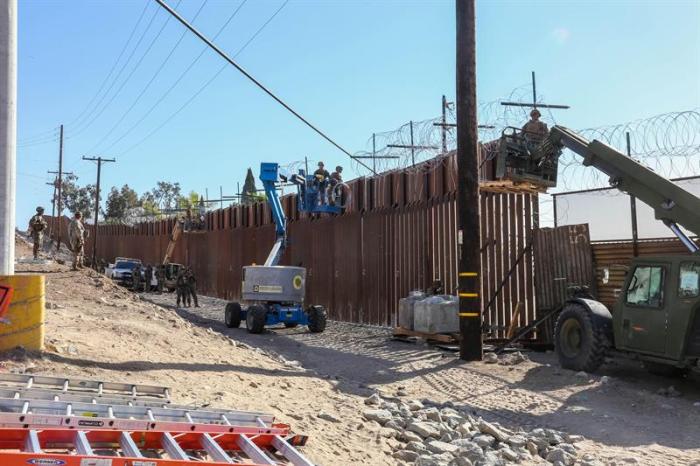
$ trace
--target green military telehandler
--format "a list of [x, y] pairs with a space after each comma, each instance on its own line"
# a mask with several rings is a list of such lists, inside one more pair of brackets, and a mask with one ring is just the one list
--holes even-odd
[[689, 250], [689, 254], [634, 258], [627, 273], [623, 288], [615, 305], [610, 309], [591, 297], [574, 297], [564, 303], [555, 325], [555, 348], [561, 365], [571, 370], [593, 372], [602, 364], [606, 356], [619, 355], [640, 359], [649, 371], [666, 375], [684, 374], [692, 370], [700, 372], [700, 257], [696, 243], [682, 230], [681, 226], [696, 235], [700, 234], [700, 199], [691, 193], [625, 155], [597, 140], [588, 141], [566, 127], [554, 126], [546, 137], [532, 135], [515, 128], [504, 130], [497, 162], [497, 177], [536, 183], [549, 187], [556, 186], [558, 161], [563, 149], [567, 148], [582, 157], [584, 166], [592, 166], [608, 175], [611, 186], [636, 197], [654, 210], [656, 219], [663, 222]]

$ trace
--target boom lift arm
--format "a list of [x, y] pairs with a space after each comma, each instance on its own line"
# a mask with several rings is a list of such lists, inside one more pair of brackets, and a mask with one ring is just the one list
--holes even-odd
[[261, 163], [261, 169], [260, 176], [272, 214], [276, 229], [276, 240], [265, 262], [264, 266], [277, 266], [287, 245], [287, 238], [286, 217], [277, 193], [276, 187], [279, 177], [279, 165], [276, 163]]
[[700, 199], [676, 184], [609, 146], [597, 140], [589, 141], [567, 128], [557, 125], [552, 128], [548, 136], [536, 149], [529, 153], [530, 159], [538, 165], [556, 163], [564, 146], [583, 157], [584, 166], [592, 166], [608, 175], [611, 186], [634, 196], [651, 207], [655, 213], [655, 218], [666, 224], [680, 240], [693, 254], [700, 248], [677, 226], [681, 225], [695, 234], [700, 235]]

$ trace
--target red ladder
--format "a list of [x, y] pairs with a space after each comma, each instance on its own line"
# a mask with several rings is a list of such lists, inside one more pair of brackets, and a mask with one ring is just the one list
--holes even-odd
[[271, 433], [250, 435], [239, 433], [199, 432], [184, 431], [178, 432], [104, 430], [89, 431], [60, 428], [44, 429], [0, 428], [0, 465], [6, 466], [187, 466], [236, 464], [249, 466], [274, 465], [314, 466], [311, 462], [294, 447], [304, 445], [306, 436], [291, 436], [285, 437]]

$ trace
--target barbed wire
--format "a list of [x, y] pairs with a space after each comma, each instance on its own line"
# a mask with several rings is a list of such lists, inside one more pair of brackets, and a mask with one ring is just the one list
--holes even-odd
[[[666, 113], [622, 124], [588, 128], [577, 131], [588, 140], [596, 139], [626, 153], [626, 134], [630, 132], [631, 152], [632, 157], [665, 177], [672, 178], [700, 174], [700, 111], [694, 110]], [[444, 161], [445, 154], [456, 149], [456, 128], [438, 126], [442, 121], [442, 116], [408, 123], [394, 130], [376, 133], [367, 140], [364, 150], [356, 151], [355, 156], [377, 158], [361, 159], [378, 172], [402, 170], [432, 171]], [[482, 160], [492, 160], [498, 153], [498, 141], [504, 129], [510, 126], [519, 127], [528, 120], [530, 107], [502, 106], [502, 101], [527, 102], [531, 99], [529, 83], [515, 89], [503, 99], [480, 103], [478, 107], [479, 138], [482, 143]], [[582, 159], [567, 149], [560, 159], [559, 181], [557, 191], [592, 189], [608, 186], [607, 177], [599, 171], [582, 165]], [[542, 119], [552, 125], [558, 122], [550, 109], [541, 108]], [[446, 109], [446, 123], [455, 123], [456, 117], [453, 105]], [[354, 161], [352, 167], [358, 174], [369, 175], [369, 171]], [[540, 95], [537, 102], [546, 101], [546, 96]]]

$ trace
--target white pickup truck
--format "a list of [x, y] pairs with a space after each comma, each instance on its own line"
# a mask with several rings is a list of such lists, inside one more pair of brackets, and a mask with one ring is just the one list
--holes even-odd
[[[141, 260], [137, 259], [121, 257], [116, 257], [114, 263], [109, 265], [105, 270], [105, 275], [115, 281], [121, 284], [127, 285], [131, 283], [132, 272], [138, 265], [142, 265]], [[143, 275], [143, 269], [142, 271], [142, 277]]]

